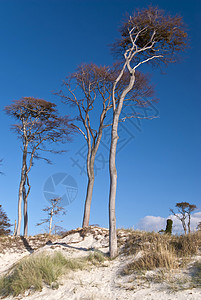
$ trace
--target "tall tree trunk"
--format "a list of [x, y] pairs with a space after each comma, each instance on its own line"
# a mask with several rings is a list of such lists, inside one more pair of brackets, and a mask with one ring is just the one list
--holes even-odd
[[118, 126], [118, 122], [119, 116], [115, 114], [112, 129], [111, 141], [110, 154], [109, 162], [110, 178], [110, 184], [109, 205], [109, 245], [110, 257], [112, 258], [118, 255], [117, 247], [117, 243], [116, 226], [115, 204], [116, 196], [117, 181], [117, 177], [116, 162], [115, 164], [116, 158], [116, 150], [118, 138], [117, 128]]
[[125, 97], [133, 87], [135, 82], [135, 70], [131, 70], [130, 75], [130, 80], [128, 85], [123, 91], [120, 98], [117, 109], [115, 103], [115, 89], [116, 85], [120, 80], [123, 74], [124, 66], [119, 76], [115, 82], [113, 88], [113, 109], [114, 111], [113, 116], [113, 120], [111, 136], [110, 155], [109, 159], [110, 181], [109, 207], [109, 245], [110, 257], [113, 258], [118, 255], [117, 242], [116, 226], [115, 203], [116, 197], [117, 181], [116, 158], [116, 151], [118, 138], [118, 126], [120, 114], [121, 113]]
[[84, 212], [83, 222], [82, 226], [83, 228], [89, 226], [90, 213], [92, 197], [94, 184], [94, 167], [95, 155], [91, 155], [93, 156], [90, 159], [89, 166], [90, 170], [87, 172], [88, 176], [88, 180], [87, 191], [85, 203]]
[[24, 146], [23, 154], [22, 167], [21, 172], [21, 176], [19, 188], [18, 197], [18, 216], [17, 225], [16, 236], [19, 236], [20, 234], [21, 229], [22, 211], [22, 205], [23, 189], [25, 184], [26, 178], [26, 168], [27, 150], [28, 144]]

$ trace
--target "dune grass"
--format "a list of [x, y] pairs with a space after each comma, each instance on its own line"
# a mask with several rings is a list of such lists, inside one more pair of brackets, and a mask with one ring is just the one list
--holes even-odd
[[69, 259], [66, 259], [61, 253], [57, 252], [52, 255], [48, 255], [44, 253], [27, 258], [24, 259], [13, 268], [7, 275], [3, 276], [0, 280], [0, 295], [5, 296], [11, 295], [16, 296], [24, 293], [27, 289], [37, 290], [41, 291], [44, 284], [50, 286], [56, 282], [59, 277], [67, 271], [72, 270], [82, 269], [84, 265], [81, 261]]
[[69, 270], [74, 271], [82, 269], [87, 269], [92, 266], [96, 266], [100, 265], [105, 261], [105, 257], [102, 253], [98, 251], [94, 251], [86, 257], [73, 259], [68, 259], [63, 256], [60, 252], [56, 252], [51, 255], [44, 252], [43, 253], [25, 258], [14, 267], [10, 270], [11, 271], [0, 279], [0, 295], [4, 297], [11, 295], [16, 296], [20, 294], [24, 294], [26, 290], [41, 291], [44, 285], [51, 287], [54, 289], [59, 287], [59, 283], [57, 281], [62, 274], [66, 274]]

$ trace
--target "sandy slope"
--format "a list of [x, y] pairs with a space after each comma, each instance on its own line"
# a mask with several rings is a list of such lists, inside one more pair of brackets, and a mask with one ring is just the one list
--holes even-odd
[[[38, 300], [42, 300], [46, 299], [51, 300], [59, 299], [86, 300], [107, 300], [135, 299], [142, 300], [150, 299], [157, 300], [171, 300], [175, 299], [184, 300], [196, 300], [201, 299], [201, 289], [195, 288], [194, 289], [175, 292], [173, 288], [171, 288], [163, 283], [150, 283], [139, 278], [129, 283], [129, 277], [121, 277], [119, 273], [129, 258], [121, 256], [112, 261], [106, 261], [103, 266], [94, 267], [90, 270], [81, 270], [67, 274], [60, 279], [60, 287], [56, 290], [46, 287], [40, 292], [33, 293], [29, 292], [23, 297], [16, 297], [16, 299]], [[84, 236], [80, 236], [80, 232], [75, 232], [61, 239], [47, 245], [37, 250], [32, 254], [26, 250], [22, 251], [22, 248], [20, 253], [12, 253], [10, 249], [4, 254], [0, 254], [0, 272], [5, 271], [13, 264], [26, 255], [35, 255], [42, 251], [47, 251], [51, 253], [55, 251], [61, 251], [66, 257], [79, 257], [87, 255], [92, 251], [94, 251], [89, 249], [98, 249], [104, 252], [108, 252], [108, 233], [107, 229], [94, 228], [91, 232], [89, 232]], [[4, 299], [13, 299], [11, 296]], [[122, 235], [122, 239], [124, 239], [125, 235]], [[177, 276], [183, 276], [181, 273]]]

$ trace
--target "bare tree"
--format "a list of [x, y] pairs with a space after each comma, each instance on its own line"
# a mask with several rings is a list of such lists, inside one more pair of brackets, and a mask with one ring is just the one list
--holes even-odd
[[51, 204], [51, 206], [48, 206], [42, 210], [48, 213], [48, 217], [46, 219], [42, 219], [42, 222], [37, 224], [37, 226], [39, 226], [45, 223], [48, 223], [48, 234], [51, 235], [52, 231], [56, 228], [56, 224], [53, 224], [53, 216], [57, 216], [62, 213], [62, 215], [65, 215], [66, 213], [65, 209], [61, 206], [61, 198], [55, 198], [50, 200]]
[[[110, 186], [109, 205], [110, 253], [111, 258], [117, 256], [117, 244], [116, 225], [115, 206], [117, 182], [116, 157], [116, 152], [118, 137], [118, 124], [126, 96], [132, 89], [136, 81], [136, 70], [141, 66], [149, 63], [156, 66], [160, 66], [163, 63], [167, 64], [177, 61], [177, 53], [185, 49], [187, 42], [187, 35], [184, 29], [184, 25], [181, 17], [177, 16], [173, 17], [164, 13], [163, 11], [151, 6], [149, 8], [137, 11], [134, 15], [129, 17], [124, 23], [120, 29], [121, 37], [113, 46], [113, 51], [121, 56], [123, 60], [121, 69], [113, 84], [113, 93], [112, 97], [113, 105], [113, 122], [112, 127], [109, 165], [110, 171]], [[117, 94], [116, 96], [117, 87], [126, 70], [129, 74], [129, 82], [122, 92], [117, 101]]]
[[11, 233], [10, 226], [11, 228], [11, 224], [8, 222], [10, 222], [9, 218], [8, 218], [6, 213], [4, 211], [2, 207], [2, 205], [0, 205], [0, 236], [3, 235], [7, 235]]
[[[95, 177], [94, 174], [94, 167], [95, 159], [101, 140], [104, 128], [111, 126], [106, 119], [109, 111], [112, 107], [112, 101], [113, 83], [119, 71], [119, 66], [117, 64], [111, 67], [103, 66], [98, 67], [96, 64], [84, 64], [79, 66], [76, 72], [72, 74], [63, 81], [63, 89], [57, 94], [62, 98], [64, 102], [76, 107], [78, 112], [76, 120], [81, 122], [82, 126], [78, 123], [74, 123], [74, 125], [84, 137], [86, 141], [88, 150], [86, 160], [88, 181], [84, 212], [83, 222], [82, 226], [85, 227], [89, 225], [90, 211]], [[136, 75], [136, 85], [129, 95], [126, 100], [128, 105], [149, 106], [153, 94], [153, 90], [149, 82], [148, 76], [137, 72]], [[116, 88], [116, 101], [129, 81], [129, 76], [128, 72], [125, 72]], [[130, 119], [131, 115], [128, 115], [119, 121], [125, 121], [126, 117]], [[132, 114], [132, 117], [139, 117], [136, 112], [135, 116]], [[94, 118], [95, 113], [98, 117], [98, 118]], [[99, 120], [97, 126], [97, 119]]]
[[[178, 209], [178, 213], [175, 213], [173, 209], [170, 209], [170, 210], [173, 214], [175, 216], [181, 221], [183, 229], [184, 229], [184, 233], [187, 234], [187, 227], [188, 229], [188, 233], [192, 232], [191, 231], [190, 227], [191, 223], [191, 213], [197, 208], [196, 205], [190, 204], [187, 202], [179, 202], [181, 203], [176, 203], [176, 208]], [[188, 217], [188, 221], [186, 225], [186, 220]]]
[[[54, 103], [48, 102], [44, 100], [31, 97], [24, 97], [5, 107], [6, 113], [18, 121], [18, 124], [13, 125], [13, 129], [21, 140], [23, 145], [22, 149], [23, 155], [22, 161], [21, 176], [18, 197], [18, 218], [16, 235], [20, 235], [22, 212], [21, 214], [22, 199], [23, 197], [24, 205], [24, 236], [27, 236], [28, 226], [27, 199], [31, 188], [28, 175], [33, 165], [33, 159], [44, 159], [48, 162], [51, 162], [47, 159], [39, 156], [39, 151], [48, 151], [54, 153], [59, 153], [63, 151], [56, 151], [52, 149], [52, 145], [59, 142], [63, 143], [70, 140], [70, 135], [73, 131], [72, 127], [67, 116], [59, 117]], [[48, 144], [48, 149], [46, 148], [46, 144]]]

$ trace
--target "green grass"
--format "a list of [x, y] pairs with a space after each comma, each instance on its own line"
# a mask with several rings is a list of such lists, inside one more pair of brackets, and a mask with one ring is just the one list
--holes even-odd
[[6, 296], [11, 295], [16, 296], [20, 294], [23, 294], [26, 290], [31, 289], [35, 291], [41, 291], [44, 284], [54, 287], [57, 286], [57, 280], [61, 275], [70, 270], [75, 270], [84, 268], [84, 263], [78, 260], [66, 259], [61, 253], [57, 252], [53, 255], [48, 255], [44, 253], [33, 257], [25, 258], [12, 269], [9, 274], [3, 276], [0, 280], [0, 296]]

